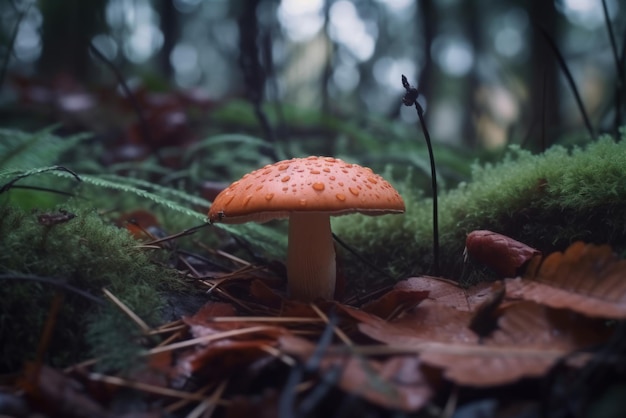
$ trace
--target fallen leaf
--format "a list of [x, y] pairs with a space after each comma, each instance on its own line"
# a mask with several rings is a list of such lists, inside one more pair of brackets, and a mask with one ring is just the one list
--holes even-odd
[[[560, 311], [530, 302], [522, 302], [508, 307], [499, 319], [498, 328], [483, 344], [470, 347], [447, 345], [443, 347], [430, 347], [424, 350], [421, 356], [424, 362], [446, 369], [443, 376], [459, 384], [477, 387], [494, 386], [512, 383], [522, 378], [537, 377], [543, 376], [559, 361], [574, 351], [605, 341], [607, 336], [596, 324], [567, 311]], [[590, 357], [583, 353], [582, 358], [577, 364], [581, 365]]]
[[525, 377], [536, 377], [544, 375], [557, 362], [572, 351], [606, 340], [606, 333], [600, 332], [596, 323], [587, 323], [584, 319], [568, 311], [559, 311], [530, 302], [522, 302], [508, 305], [501, 313], [498, 319], [498, 329], [480, 342], [477, 335], [467, 328], [471, 315], [434, 302], [424, 302], [412, 312], [399, 319], [389, 322], [373, 316], [360, 316], [364, 321], [359, 326], [359, 330], [369, 337], [387, 344], [397, 350], [405, 349], [417, 353], [424, 363], [443, 369], [446, 378], [458, 384], [476, 387], [494, 386], [511, 383]]
[[[241, 328], [250, 325], [239, 322], [216, 322], [211, 319], [225, 316], [230, 317], [237, 315], [235, 308], [231, 304], [222, 302], [209, 301], [204, 305], [192, 316], [182, 318], [183, 322], [189, 326], [192, 335], [197, 338], [203, 336], [208, 335], [227, 330]], [[242, 316], [242, 322], [244, 320]]]
[[469, 311], [470, 309], [465, 291], [457, 283], [441, 278], [429, 276], [421, 276], [417, 277], [412, 277], [399, 282], [394, 286], [393, 290], [408, 292], [428, 292], [428, 299], [437, 301], [443, 304], [457, 308], [461, 310]]
[[248, 337], [252, 339], [239, 341], [234, 339], [225, 339], [203, 346], [197, 346], [192, 350], [182, 353], [178, 358], [173, 376], [189, 376], [200, 373], [203, 370], [210, 371], [212, 376], [216, 376], [233, 374], [262, 357], [270, 356], [267, 352], [263, 350], [263, 346], [275, 346], [277, 339], [283, 332], [277, 332], [272, 335], [257, 335]]
[[626, 319], [626, 260], [619, 260], [608, 245], [600, 246], [578, 242], [571, 245], [564, 253], [554, 252], [542, 260], [533, 260], [529, 265], [526, 273], [522, 278], [506, 279], [505, 284], [508, 297], [530, 300], [556, 308], [566, 308], [593, 317]]
[[437, 341], [465, 343], [478, 343], [478, 336], [467, 327], [473, 315], [469, 312], [462, 311], [435, 301], [424, 301], [415, 309], [392, 321], [387, 321], [354, 308], [344, 307], [345, 311], [360, 321], [358, 327], [361, 332], [374, 339], [388, 344], [395, 347], [409, 347], [416, 346], [422, 343]]
[[484, 289], [481, 289], [480, 295], [485, 295], [481, 303], [476, 308], [473, 316], [468, 327], [481, 336], [485, 336], [493, 331], [496, 325], [496, 311], [499, 307], [504, 299], [505, 293], [505, 288], [502, 282], [498, 281], [493, 283], [485, 294]]
[[470, 232], [466, 239], [466, 247], [467, 255], [488, 267], [502, 277], [515, 277], [523, 266], [532, 258], [536, 255], [541, 255], [539, 251], [509, 237], [491, 231], [483, 230], [478, 230]]
[[364, 311], [385, 319], [390, 319], [404, 311], [414, 307], [427, 298], [429, 294], [429, 290], [416, 290], [409, 287], [396, 286], [391, 290], [378, 299], [363, 305], [361, 308]]
[[86, 393], [81, 383], [50, 367], [33, 363], [28, 363], [25, 368], [24, 375], [20, 382], [20, 387], [24, 390], [32, 405], [36, 405], [39, 410], [51, 416], [60, 416], [80, 418], [85, 417], [96, 418], [109, 416], [106, 410]]
[[[278, 338], [288, 331], [284, 327], [266, 325], [260, 328], [258, 322], [246, 321], [246, 317], [242, 315], [241, 320], [225, 321], [215, 321], [221, 317], [232, 317], [237, 316], [236, 309], [229, 303], [210, 301], [203, 306], [197, 313], [189, 317], [183, 317], [183, 322], [189, 326], [193, 338], [200, 338], [213, 336], [220, 337], [221, 333], [231, 332], [230, 336], [207, 341], [200, 341], [191, 348], [178, 354], [172, 373], [172, 377], [188, 376], [210, 366], [215, 373], [218, 369], [227, 373], [251, 363], [261, 357], [269, 355], [263, 350], [263, 346], [275, 346]], [[255, 332], [250, 333], [245, 331], [252, 328], [258, 328]], [[242, 330], [241, 334], [237, 336], [236, 330]]]

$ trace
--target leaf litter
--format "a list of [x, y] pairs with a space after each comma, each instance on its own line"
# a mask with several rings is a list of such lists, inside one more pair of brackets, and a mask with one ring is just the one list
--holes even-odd
[[[22, 391], [32, 400], [44, 394], [46, 403], [73, 406], [87, 413], [108, 415], [107, 405], [115, 394], [129, 388], [147, 396], [151, 417], [161, 413], [236, 416], [235, 411], [254, 410], [258, 404], [280, 416], [305, 416], [324, 410], [324, 402], [340, 393], [384, 411], [415, 412], [434, 405], [451, 384], [467, 388], [492, 388], [549, 376], [558, 366], [573, 370], [590, 363], [596, 350], [612, 338], [616, 320], [624, 319], [626, 312], [626, 261], [618, 259], [608, 247], [574, 242], [566, 251], [542, 257], [537, 251], [501, 236], [481, 231], [480, 239], [491, 239], [494, 260], [468, 246], [469, 255], [492, 267], [504, 279], [464, 289], [451, 280], [430, 276], [412, 277], [402, 281], [378, 298], [356, 306], [334, 301], [319, 301], [312, 305], [284, 298], [274, 274], [261, 266], [212, 278], [199, 278], [197, 283], [210, 289], [211, 295], [199, 311], [156, 329], [141, 329], [144, 335], [160, 338], [146, 339], [146, 364], [118, 376], [96, 373], [97, 360], [60, 372], [39, 364], [25, 370]], [[76, 381], [85, 386], [81, 392], [53, 390]], [[505, 277], [510, 272], [524, 272], [519, 277]], [[512, 264], [506, 268], [501, 265], [503, 258]]]

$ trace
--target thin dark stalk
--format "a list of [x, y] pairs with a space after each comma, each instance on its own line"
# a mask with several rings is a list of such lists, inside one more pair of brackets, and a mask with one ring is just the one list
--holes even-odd
[[[271, 145], [271, 149], [261, 151], [267, 156], [275, 161], [280, 160], [276, 151], [275, 136], [268, 118], [263, 109], [263, 102], [267, 73], [271, 63], [262, 64], [260, 59], [262, 55], [259, 46], [260, 41], [263, 37], [258, 25], [257, 10], [261, 1], [255, 0], [243, 8], [238, 20], [240, 32], [239, 43], [240, 48], [239, 65], [243, 75], [247, 98], [253, 106], [255, 115], [258, 120], [266, 140]], [[266, 44], [267, 49], [271, 46], [271, 39], [267, 39]]]
[[32, 190], [51, 193], [71, 197], [75, 197], [75, 193], [69, 192], [43, 187], [38, 186], [18, 185], [12, 185], [11, 188], [13, 189], [17, 189]]
[[587, 130], [592, 139], [595, 141], [596, 137], [588, 115], [581, 98], [570, 70], [564, 58], [555, 42], [547, 31], [542, 26], [535, 22], [534, 21], [536, 27], [537, 27], [557, 59], [557, 61], [566, 78], [571, 90], [574, 94], [575, 100], [579, 109]]
[[334, 333], [334, 328], [337, 321], [336, 315], [329, 315], [328, 322], [324, 330], [318, 339], [318, 342], [312, 355], [304, 364], [299, 364], [291, 368], [290, 372], [278, 401], [278, 416], [282, 418], [289, 418], [298, 416], [295, 412], [296, 397], [297, 393], [296, 387], [302, 380], [306, 372], [311, 372], [318, 369], [324, 354], [332, 342], [332, 338]]
[[76, 294], [97, 304], [104, 306], [105, 302], [101, 299], [83, 290], [69, 284], [59, 279], [23, 274], [0, 274], [0, 280], [9, 280], [26, 281], [37, 282], [54, 286], [54, 287], [68, 291]]
[[433, 273], [438, 276], [440, 274], [439, 255], [439, 242], [438, 219], [437, 179], [434, 155], [430, 137], [425, 121], [423, 109], [417, 100], [419, 94], [418, 90], [410, 85], [404, 75], [402, 75], [402, 84], [406, 91], [403, 101], [404, 106], [415, 106], [420, 122], [423, 134], [426, 142], [429, 155], [431, 174], [431, 186], [433, 197]]
[[28, 173], [19, 175], [3, 185], [0, 189], [0, 194], [9, 190], [13, 187], [16, 182], [22, 179], [30, 176], [34, 174], [39, 174], [50, 171], [62, 171], [66, 172], [70, 174], [78, 181], [82, 181], [78, 174], [71, 170], [62, 166], [55, 166], [39, 171], [35, 173]]
[[373, 270], [382, 275], [388, 278], [393, 280], [394, 278], [387, 272], [372, 263], [347, 244], [342, 240], [334, 233], [332, 233], [332, 236], [335, 241], [345, 249], [356, 257], [362, 262]]
[[23, 11], [19, 13], [18, 17], [10, 37], [7, 49], [6, 50], [6, 56], [4, 60], [0, 69], [0, 90], [1, 90], [6, 74], [10, 58], [17, 36], [19, 28], [24, 18], [28, 12], [32, 4], [31, 4]]
[[145, 143], [150, 147], [158, 162], [162, 164], [163, 162], [159, 149], [155, 146], [148, 123], [145, 117], [142, 109], [138, 101], [126, 82], [124, 77], [112, 61], [110, 61], [92, 42], [89, 46], [89, 50], [108, 67], [115, 76], [126, 97], [131, 105], [139, 121], [139, 125]]
[[606, 25], [616, 68], [617, 90], [615, 97], [615, 111], [614, 132], [616, 139], [618, 138], [619, 128], [621, 125], [621, 111], [622, 103], [621, 105], [623, 89], [625, 84], [622, 63], [619, 56], [616, 40], [614, 34], [612, 25], [610, 20], [606, 3], [606, 0], [602, 0], [602, 6]]
[[541, 115], [542, 113], [541, 130], [541, 148], [542, 154], [546, 149], [546, 119], [547, 115], [546, 106], [546, 73], [544, 69], [542, 80], [542, 92], [541, 90], [542, 95], [541, 99], [542, 103], [542, 110]]

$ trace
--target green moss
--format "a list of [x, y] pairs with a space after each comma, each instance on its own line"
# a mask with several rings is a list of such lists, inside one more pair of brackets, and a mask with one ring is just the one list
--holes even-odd
[[[0, 274], [8, 277], [28, 274], [58, 280], [101, 298], [103, 286], [118, 297], [148, 323], [154, 323], [159, 317], [159, 310], [162, 304], [161, 292], [175, 285], [173, 271], [156, 265], [146, 251], [141, 249], [127, 231], [108, 224], [96, 212], [67, 207], [76, 217], [65, 222], [49, 226], [42, 225], [38, 220], [39, 212], [27, 212], [4, 204], [0, 209]], [[58, 318], [50, 348], [48, 361], [55, 365], [62, 365], [93, 356], [106, 356], [111, 364], [119, 365], [121, 358], [129, 362], [128, 351], [137, 350], [137, 328], [108, 302], [103, 306], [66, 290], [62, 309]], [[16, 279], [5, 279], [0, 287], [0, 370], [14, 370], [20, 366], [22, 361], [33, 358], [56, 288], [46, 283]]]
[[[470, 281], [477, 279], [463, 276], [462, 253], [467, 233], [477, 229], [488, 229], [508, 235], [546, 252], [562, 249], [575, 240], [610, 244], [619, 252], [626, 250], [626, 130], [622, 130], [622, 141], [615, 143], [608, 135], [583, 148], [567, 149], [556, 145], [538, 156], [513, 147], [501, 163], [474, 167], [471, 181], [441, 194], [439, 204], [441, 263], [443, 276]], [[334, 225], [335, 232], [376, 264], [390, 270], [398, 277], [414, 274], [428, 273], [432, 262], [432, 200], [423, 198], [421, 194], [401, 187], [400, 191], [408, 205], [404, 216], [384, 216], [375, 218], [349, 216], [338, 218]], [[361, 264], [361, 270], [350, 272], [351, 276], [361, 277], [366, 269]]]

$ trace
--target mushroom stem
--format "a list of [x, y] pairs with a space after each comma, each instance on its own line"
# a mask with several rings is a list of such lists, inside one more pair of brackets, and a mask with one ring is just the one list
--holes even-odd
[[335, 251], [330, 226], [330, 215], [321, 213], [314, 213], [292, 212], [289, 219], [288, 253], [287, 258], [288, 289], [290, 298], [308, 302], [320, 298], [331, 300], [334, 296], [336, 273]]

